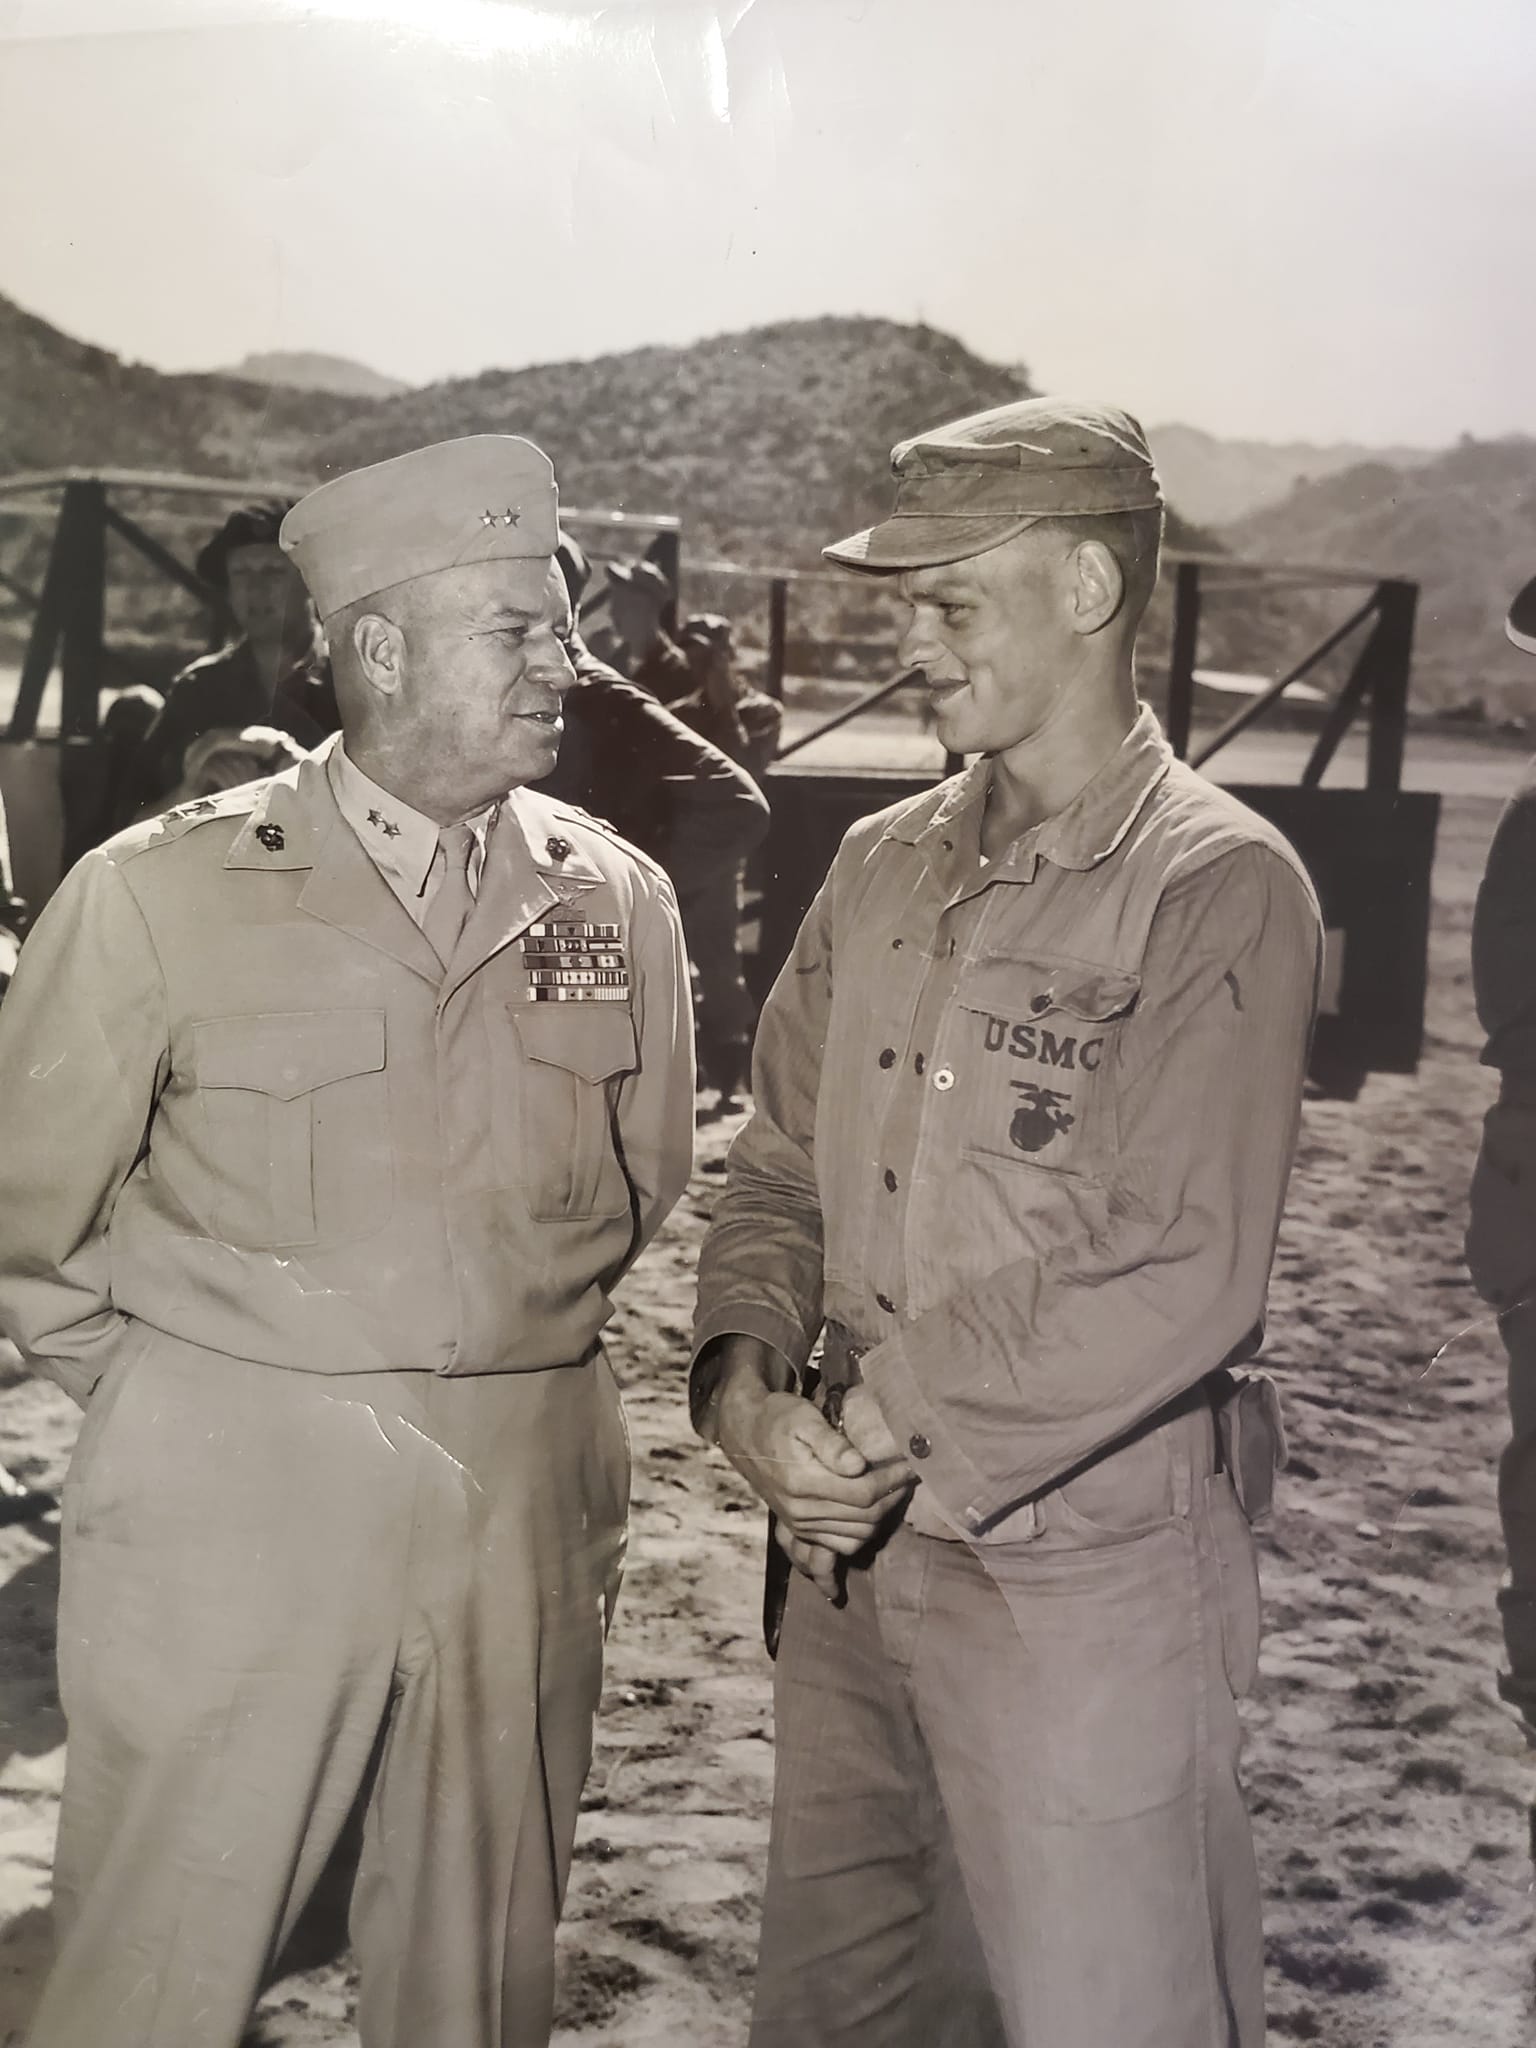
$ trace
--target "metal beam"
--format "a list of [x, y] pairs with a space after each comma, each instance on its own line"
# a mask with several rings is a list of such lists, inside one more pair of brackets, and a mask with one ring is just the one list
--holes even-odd
[[1366, 785], [1369, 790], [1396, 792], [1400, 787], [1407, 732], [1407, 713], [1413, 640], [1418, 592], [1415, 584], [1400, 580], [1389, 580], [1380, 587], [1381, 615], [1371, 662], [1371, 714], [1368, 738]]
[[875, 688], [807, 733], [781, 747], [775, 757], [775, 763], [780, 762], [831, 733], [858, 716], [884, 702], [912, 681], [914, 672], [904, 672], [892, 680]]
[[63, 626], [71, 512], [67, 496], [59, 511], [42, 588], [29, 637], [6, 737], [12, 743], [30, 741], [35, 735], [42, 699], [51, 674]]
[[784, 576], [777, 576], [770, 580], [768, 606], [768, 638], [765, 679], [766, 692], [778, 701], [783, 702], [786, 667], [788, 582]]
[[105, 486], [98, 480], [70, 483], [65, 490], [65, 517], [69, 525], [69, 550], [62, 618], [62, 675], [61, 738], [89, 738], [97, 730], [97, 700], [103, 659], [106, 511]]
[[163, 545], [136, 522], [108, 502], [105, 506], [105, 517], [109, 526], [164, 575], [205, 605], [216, 609], [220, 594], [204, 582]]
[[99, 483], [111, 489], [136, 490], [229, 499], [258, 498], [284, 499], [301, 497], [314, 487], [313, 481], [208, 477], [187, 473], [110, 468], [94, 469], [75, 467], [49, 471], [23, 472], [0, 476], [0, 497], [61, 488], [78, 483]]
[[1201, 600], [1200, 579], [1201, 562], [1194, 559], [1180, 560], [1176, 565], [1173, 633], [1169, 665], [1166, 711], [1167, 736], [1176, 759], [1187, 758], [1192, 720]]
[[1201, 767], [1233, 738], [1257, 721], [1293, 684], [1302, 679], [1378, 609], [1378, 596], [1373, 597], [1319, 643], [1294, 667], [1233, 715], [1194, 755], [1192, 765]]

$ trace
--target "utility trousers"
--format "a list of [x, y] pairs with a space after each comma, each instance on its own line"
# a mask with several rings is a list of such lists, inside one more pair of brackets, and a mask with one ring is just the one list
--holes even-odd
[[846, 1605], [835, 1609], [798, 1574], [791, 1588], [775, 1671], [776, 1785], [751, 2048], [1262, 2048], [1264, 2023], [1259, 1896], [1251, 1833], [1240, 1784], [1237, 1698], [1251, 1687], [1258, 1657], [1258, 1588], [1252, 1534], [1215, 1456], [1212, 1414], [1203, 1402], [1009, 1518], [1006, 1538], [973, 1546], [898, 1527], [871, 1559], [848, 1572]]

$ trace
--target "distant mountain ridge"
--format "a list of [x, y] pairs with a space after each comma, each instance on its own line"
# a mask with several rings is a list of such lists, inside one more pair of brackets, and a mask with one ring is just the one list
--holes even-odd
[[348, 358], [316, 352], [251, 352], [231, 371], [218, 373], [249, 381], [297, 389], [327, 392], [345, 397], [376, 399], [396, 396], [411, 388], [402, 380], [388, 377], [367, 365]]
[[1223, 526], [1282, 501], [1297, 484], [1323, 479], [1366, 462], [1382, 462], [1404, 470], [1432, 460], [1438, 451], [1413, 448], [1372, 448], [1356, 444], [1272, 443], [1258, 440], [1224, 439], [1176, 422], [1151, 430], [1148, 437], [1167, 492], [1188, 518], [1207, 526]]
[[169, 375], [78, 341], [0, 295], [0, 473], [78, 466], [120, 466], [177, 469], [219, 475], [305, 478], [313, 470], [313, 447], [351, 418], [366, 401], [319, 392], [291, 390], [219, 373]]
[[1420, 585], [1414, 668], [1414, 702], [1420, 709], [1483, 709], [1494, 719], [1528, 721], [1536, 707], [1536, 664], [1507, 643], [1501, 626], [1512, 596], [1536, 571], [1536, 439], [1513, 437], [1485, 442], [1465, 438], [1457, 447], [1407, 468], [1375, 460], [1297, 487], [1282, 501], [1222, 530], [1230, 549], [1253, 558], [1331, 563], [1413, 580]]

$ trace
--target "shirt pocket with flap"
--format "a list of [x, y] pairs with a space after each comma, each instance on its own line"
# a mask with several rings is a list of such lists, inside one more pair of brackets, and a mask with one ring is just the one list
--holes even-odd
[[301, 1246], [367, 1236], [387, 1223], [393, 1202], [384, 1011], [361, 1009], [235, 1016], [203, 1020], [191, 1026], [193, 1079], [201, 1107], [211, 1229], [222, 1240], [244, 1249]]
[[985, 959], [966, 969], [958, 988], [952, 1063], [965, 1086], [963, 1148], [967, 1155], [1007, 1160], [1022, 1166], [1098, 1179], [1114, 1165], [1118, 1142], [1115, 1096], [1117, 1039], [1140, 996], [1140, 978], [1133, 972], [1056, 955]]
[[516, 1104], [516, 1119], [501, 1118], [496, 1137], [500, 1168], [522, 1192], [531, 1215], [539, 1221], [621, 1216], [632, 1207], [632, 1191], [623, 1163], [616, 1125], [618, 1091], [624, 1079], [636, 1070], [638, 1059], [634, 1021], [627, 1005], [573, 1002], [546, 1005], [521, 1002], [508, 1004], [515, 1031], [519, 1065], [510, 1099]]

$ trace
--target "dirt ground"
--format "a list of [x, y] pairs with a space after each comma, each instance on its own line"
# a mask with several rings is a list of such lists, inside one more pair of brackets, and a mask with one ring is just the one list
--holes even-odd
[[[1535, 2038], [1530, 1814], [1536, 1763], [1495, 1703], [1497, 1539], [1492, 1474], [1501, 1433], [1502, 1354], [1459, 1260], [1465, 1188], [1489, 1084], [1479, 1068], [1466, 961], [1472, 895], [1496, 813], [1496, 797], [1459, 794], [1447, 802], [1436, 870], [1429, 1045], [1416, 1078], [1373, 1078], [1356, 1103], [1310, 1102], [1276, 1270], [1267, 1361], [1285, 1385], [1294, 1457], [1264, 1556], [1268, 1628], [1261, 1686], [1248, 1711], [1248, 1766], [1268, 1907], [1272, 2041], [1342, 2048], [1514, 2048]], [[731, 1474], [690, 1438], [680, 1391], [695, 1258], [730, 1130], [706, 1126], [691, 1194], [626, 1288], [611, 1347], [628, 1399], [637, 1455], [631, 1563], [612, 1642], [605, 1704], [562, 1941], [561, 2048], [725, 2048], [744, 2039], [772, 1762], [769, 1670], [758, 1637], [761, 1518]], [[19, 2043], [46, 1963], [48, 1863], [65, 1736], [51, 1675], [56, 1530], [48, 1523], [0, 1530], [0, 2048]], [[356, 2048], [345, 1960], [285, 1978], [269, 1993], [250, 2039], [264, 2048]], [[0, 1364], [0, 1461], [29, 1485], [59, 1482], [76, 1418], [61, 1397]]]

